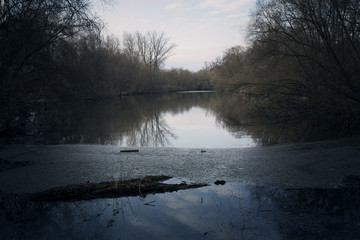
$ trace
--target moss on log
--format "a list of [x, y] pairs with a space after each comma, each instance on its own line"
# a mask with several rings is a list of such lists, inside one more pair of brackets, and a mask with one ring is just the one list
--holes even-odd
[[177, 184], [168, 184], [161, 182], [171, 178], [167, 176], [146, 176], [148, 177], [125, 180], [108, 181], [96, 183], [87, 183], [68, 185], [66, 186], [49, 189], [45, 191], [37, 193], [31, 196], [31, 201], [46, 201], [50, 202], [63, 201], [75, 201], [96, 199], [103, 198], [114, 198], [130, 196], [140, 196], [144, 197], [148, 194], [162, 193], [202, 187], [208, 184], [197, 184], [193, 183], [189, 184], [185, 183]]

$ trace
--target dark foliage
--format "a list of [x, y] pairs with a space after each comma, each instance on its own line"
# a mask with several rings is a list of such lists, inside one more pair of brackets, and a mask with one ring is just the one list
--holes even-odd
[[293, 0], [272, 0], [268, 1], [258, 1], [248, 29], [251, 44], [249, 48], [234, 47], [227, 50], [221, 58], [211, 64], [208, 69], [217, 89], [232, 92], [239, 95], [253, 106], [253, 110], [269, 119], [285, 122], [304, 119], [312, 126], [316, 126], [323, 131], [336, 128], [341, 128], [345, 134], [352, 134], [359, 127], [360, 119], [360, 30], [359, 26], [360, 18], [360, 2], [356, 0], [337, 1]]
[[9, 0], [0, 2], [0, 136], [7, 137], [28, 135], [29, 125], [34, 124], [34, 116], [40, 112], [49, 109], [56, 111], [58, 105], [75, 100], [91, 99], [108, 96], [183, 90], [195, 90], [212, 88], [201, 73], [197, 74], [182, 69], [162, 70], [161, 67], [175, 46], [164, 33], [153, 32], [145, 34], [135, 33], [142, 40], [147, 52], [141, 55], [142, 49], [133, 49], [130, 55], [128, 45], [120, 46], [118, 38], [102, 37], [103, 26], [98, 18], [92, 14], [91, 6], [92, 1], [88, 0]]

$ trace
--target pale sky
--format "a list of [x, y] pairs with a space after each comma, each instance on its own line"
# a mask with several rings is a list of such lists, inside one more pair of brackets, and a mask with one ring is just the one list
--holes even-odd
[[250, 12], [255, 6], [256, 0], [114, 0], [114, 4], [111, 7], [99, 8], [98, 13], [106, 25], [109, 33], [121, 39], [124, 32], [134, 32], [139, 31], [144, 33], [148, 31], [153, 31], [164, 32], [177, 46], [172, 56], [166, 61], [165, 68], [182, 68], [194, 71], [200, 70], [207, 62], [213, 61], [216, 57], [221, 56], [224, 50], [235, 45], [246, 45], [245, 34], [245, 28], [248, 21]]

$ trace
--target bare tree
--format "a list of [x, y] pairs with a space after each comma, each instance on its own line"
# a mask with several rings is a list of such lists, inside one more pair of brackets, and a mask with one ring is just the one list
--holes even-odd
[[279, 120], [292, 121], [296, 119], [306, 119], [319, 125], [342, 127], [350, 132], [350, 127], [359, 124], [360, 102], [360, 30], [359, 26], [360, 18], [360, 1], [356, 0], [337, 1], [333, 0], [258, 0], [249, 25], [249, 38], [251, 45], [245, 50], [233, 48], [226, 51], [223, 57], [214, 62], [210, 69], [212, 78], [216, 80], [217, 89], [231, 86], [225, 90], [235, 91], [240, 95], [251, 101], [253, 107], [265, 116]]
[[156, 72], [160, 67], [172, 53], [176, 46], [176, 44], [170, 42], [170, 38], [166, 37], [164, 32], [160, 33], [153, 31], [155, 32], [148, 32], [147, 34], [148, 40], [150, 44], [150, 48], [149, 55], [153, 57], [152, 58], [148, 58], [152, 60], [150, 67], [152, 67], [153, 71]]
[[310, 88], [324, 89], [325, 88], [354, 101], [360, 103], [359, 93], [360, 86], [357, 79], [358, 73], [353, 69], [359, 69], [360, 63], [360, 43], [358, 23], [360, 19], [358, 13], [360, 9], [360, 2], [355, 0], [343, 1], [333, 1], [329, 0], [323, 1], [307, 0], [303, 1], [295, 0], [283, 0], [273, 1], [259, 1], [257, 8], [253, 16], [250, 34], [252, 41], [259, 46], [264, 46], [263, 50], [269, 58], [271, 56], [276, 56], [288, 59], [292, 58], [297, 60], [298, 66], [305, 75], [302, 82], [304, 84]]
[[174, 49], [176, 48], [176, 44], [170, 42], [170, 38], [166, 37], [165, 33], [159, 33], [155, 31], [151, 32], [148, 32], [144, 34], [137, 32], [133, 34], [129, 33], [125, 33], [123, 37], [123, 45], [125, 53], [132, 59], [136, 58], [140, 61], [148, 66], [153, 72], [157, 72], [167, 59], [172, 54]]
[[125, 32], [123, 35], [123, 50], [124, 52], [128, 57], [131, 61], [135, 62], [139, 60], [139, 54], [137, 48], [137, 41], [134, 35], [130, 33]]

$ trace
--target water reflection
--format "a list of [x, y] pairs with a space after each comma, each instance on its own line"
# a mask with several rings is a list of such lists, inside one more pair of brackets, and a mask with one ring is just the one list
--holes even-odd
[[170, 94], [138, 96], [121, 98], [113, 98], [105, 100], [90, 102], [80, 102], [53, 107], [51, 105], [44, 108], [44, 110], [36, 115], [36, 120], [29, 130], [30, 135], [35, 135], [41, 137], [40, 141], [48, 143], [74, 143], [127, 145], [150, 146], [164, 146], [168, 145], [170, 140], [177, 138], [171, 126], [168, 125], [163, 116], [165, 112], [173, 114], [179, 114], [187, 111], [194, 106], [200, 106], [206, 108], [209, 99], [213, 97], [210, 93], [205, 94]]
[[160, 147], [167, 146], [171, 145], [171, 139], [176, 139], [177, 137], [172, 129], [161, 115], [161, 114], [157, 109], [153, 109], [153, 113], [140, 124], [133, 128], [131, 130], [129, 134], [124, 134], [122, 139], [120, 140], [119, 145], [124, 146], [151, 146]]
[[[39, 137], [30, 140], [54, 144], [62, 143], [109, 144], [124, 146], [144, 146], [161, 147], [165, 146], [178, 147], [241, 147], [253, 144], [252, 138], [246, 135], [239, 134], [232, 136], [227, 130], [217, 112], [215, 106], [222, 102], [223, 96], [210, 92], [196, 92], [192, 93], [181, 93], [135, 96], [121, 98], [111, 98], [106, 100], [93, 101], [54, 106], [48, 105], [41, 111], [34, 113], [34, 119], [29, 126], [29, 135]], [[187, 119], [187, 129], [181, 128], [185, 125], [178, 120]], [[235, 140], [240, 138], [242, 141]]]
[[7, 195], [2, 193], [0, 204], [0, 232], [4, 239], [355, 239], [360, 236], [360, 230], [358, 226], [360, 219], [359, 189], [284, 189], [274, 186], [260, 186], [252, 184], [228, 183], [223, 186], [214, 186], [163, 194], [149, 195], [145, 198], [134, 197], [113, 199], [104, 199], [65, 203], [49, 203], [29, 202], [25, 198]]
[[185, 113], [178, 115], [165, 114], [164, 119], [172, 126], [176, 126], [175, 129], [178, 136], [178, 140], [171, 142], [178, 147], [185, 148], [238, 148], [255, 146], [256, 145], [253, 139], [245, 133], [239, 134], [236, 136], [232, 135], [225, 127], [220, 124], [218, 118], [217, 120], [216, 112], [210, 109], [205, 109], [198, 107], [194, 107]]
[[[210, 92], [180, 93], [150, 95], [103, 99], [98, 101], [78, 102], [62, 105], [46, 103], [38, 112], [33, 112], [27, 124], [27, 134], [32, 137], [28, 139], [15, 139], [21, 141], [32, 141], [32, 143], [44, 143], [53, 144], [64, 143], [111, 144], [125, 146], [157, 146], [222, 148], [255, 146], [257, 144], [273, 144], [321, 139], [341, 136], [347, 132], [342, 129], [334, 128], [325, 131], [326, 127], [304, 119], [295, 119], [287, 122], [275, 121], [269, 121], [269, 118], [262, 118], [256, 115], [257, 111], [235, 96], [217, 94]], [[186, 128], [180, 122], [185, 116], [188, 120]], [[15, 141], [12, 139], [2, 140], [6, 142]]]

